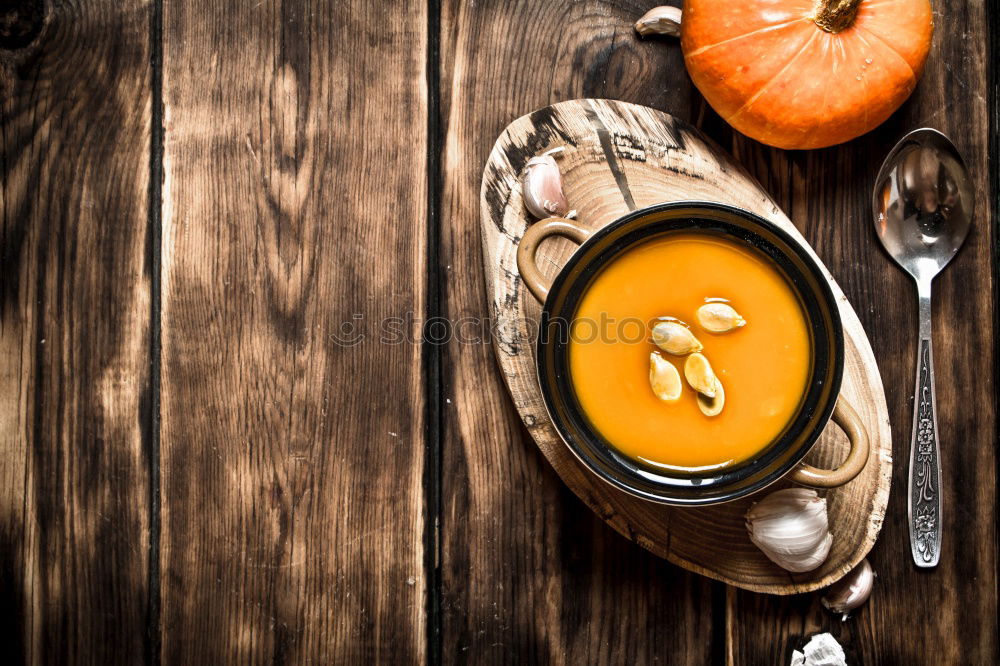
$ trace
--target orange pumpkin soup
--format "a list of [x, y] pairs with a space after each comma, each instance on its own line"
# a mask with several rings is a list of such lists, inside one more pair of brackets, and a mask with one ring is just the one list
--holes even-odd
[[[719, 469], [751, 458], [775, 440], [796, 414], [806, 389], [811, 358], [810, 333], [795, 292], [772, 262], [750, 246], [712, 234], [682, 233], [647, 241], [616, 258], [594, 278], [581, 300], [574, 319], [569, 350], [571, 380], [582, 409], [598, 432], [622, 453], [653, 466], [684, 471]], [[650, 387], [650, 353], [657, 350], [650, 337], [651, 325], [664, 316], [679, 318], [691, 328], [724, 389], [724, 408], [717, 416], [707, 416], [699, 409], [696, 391], [684, 380], [680, 399], [670, 402], [659, 399]], [[712, 333], [699, 325], [696, 312], [708, 299], [726, 299], [748, 323], [726, 333]], [[675, 366], [683, 379], [686, 357], [664, 353], [660, 355]]]

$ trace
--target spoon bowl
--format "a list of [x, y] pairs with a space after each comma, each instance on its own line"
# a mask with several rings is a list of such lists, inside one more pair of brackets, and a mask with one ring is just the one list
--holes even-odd
[[889, 255], [917, 281], [930, 280], [950, 262], [966, 239], [974, 212], [974, 195], [966, 166], [954, 145], [945, 135], [933, 129], [924, 128], [913, 131], [902, 138], [886, 158], [877, 177], [873, 195], [876, 232]]
[[936, 567], [940, 557], [942, 516], [941, 477], [931, 334], [931, 286], [933, 278], [953, 259], [968, 235], [975, 208], [974, 194], [967, 167], [953, 144], [943, 133], [924, 127], [904, 136], [886, 158], [877, 176], [872, 203], [876, 233], [889, 255], [915, 279], [918, 295], [919, 338], [908, 488], [908, 520], [912, 557], [918, 568]]

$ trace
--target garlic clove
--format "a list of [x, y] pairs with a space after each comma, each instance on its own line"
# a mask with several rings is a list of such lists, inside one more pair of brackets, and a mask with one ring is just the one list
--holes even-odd
[[789, 557], [782, 557], [785, 563], [775, 562], [789, 571], [796, 573], [801, 573], [815, 570], [825, 562], [829, 555], [832, 545], [832, 535], [828, 532], [823, 538], [821, 542], [811, 552], [800, 555], [793, 559]]
[[561, 172], [553, 156], [562, 152], [562, 147], [546, 152], [529, 160], [526, 166], [522, 180], [522, 192], [525, 205], [531, 214], [540, 219], [555, 216], [566, 217], [570, 212], [567, 200], [563, 192]]
[[680, 31], [682, 12], [680, 8], [668, 6], [659, 6], [650, 10], [636, 22], [635, 29], [642, 37], [657, 34], [663, 34], [673, 36], [680, 36]]
[[650, 366], [649, 377], [651, 388], [658, 399], [667, 402], [674, 402], [680, 398], [682, 391], [682, 384], [680, 375], [675, 366], [655, 351], [650, 353]]
[[859, 565], [830, 587], [822, 598], [821, 603], [832, 612], [842, 615], [842, 619], [846, 620], [850, 612], [864, 604], [872, 592], [875, 574], [868, 560], [864, 559]]
[[832, 536], [829, 531], [826, 500], [818, 495], [815, 490], [804, 488], [790, 488], [773, 492], [759, 502], [754, 504], [746, 514], [746, 524], [751, 541], [773, 562], [786, 570], [799, 573], [813, 570], [821, 565], [828, 557], [832, 544]]
[[687, 357], [684, 368], [685, 377], [690, 386], [699, 393], [709, 398], [715, 398], [719, 383], [709, 361], [703, 354], [696, 352]]
[[698, 308], [696, 315], [700, 325], [706, 330], [715, 333], [724, 333], [745, 326], [747, 322], [730, 304], [721, 302], [708, 302]]
[[701, 342], [695, 337], [688, 327], [676, 320], [671, 319], [660, 321], [652, 327], [652, 340], [661, 350], [674, 355], [683, 355], [693, 352], [700, 352], [703, 348]]

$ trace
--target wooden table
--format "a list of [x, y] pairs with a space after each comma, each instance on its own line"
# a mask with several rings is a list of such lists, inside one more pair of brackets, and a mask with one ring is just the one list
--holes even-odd
[[[636, 40], [630, 24], [651, 2], [368, 2], [129, 0], [19, 1], [0, 4], [0, 653], [32, 663], [554, 662], [559, 663], [783, 664], [810, 633], [832, 630], [856, 664], [996, 663], [997, 657], [996, 271], [998, 15], [982, 2], [935, 2], [937, 30], [928, 67], [914, 97], [879, 130], [838, 148], [796, 153], [766, 148], [731, 131], [692, 89], [675, 42]], [[852, 300], [872, 340], [889, 398], [897, 462], [888, 516], [871, 560], [880, 577], [872, 602], [845, 624], [823, 611], [816, 595], [777, 599], [727, 588], [667, 564], [616, 534], [565, 489], [518, 423], [487, 341], [379, 341], [444, 316], [469, 338], [486, 312], [477, 224], [481, 168], [498, 133], [514, 118], [538, 106], [586, 95], [646, 104], [696, 123], [747, 166], [806, 235]], [[909, 559], [904, 495], [915, 356], [916, 304], [906, 277], [879, 250], [867, 204], [878, 163], [903, 132], [927, 124], [952, 135], [975, 175], [979, 212], [968, 245], [936, 284], [935, 339], [947, 510], [941, 567], [918, 573]]]

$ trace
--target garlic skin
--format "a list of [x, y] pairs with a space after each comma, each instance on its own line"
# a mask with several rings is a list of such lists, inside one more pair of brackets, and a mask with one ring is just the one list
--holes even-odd
[[864, 559], [857, 567], [831, 586], [821, 600], [822, 604], [831, 611], [842, 616], [842, 620], [846, 620], [850, 612], [864, 604], [869, 598], [873, 588], [875, 574], [868, 560]]
[[746, 514], [746, 524], [751, 541], [773, 562], [784, 569], [797, 573], [811, 571], [820, 566], [828, 557], [832, 544], [832, 536], [829, 531], [826, 500], [818, 495], [815, 490], [804, 488], [790, 488], [774, 492], [752, 506]]
[[830, 633], [821, 633], [813, 636], [801, 651], [797, 650], [793, 651], [790, 666], [847, 666], [846, 656], [842, 647]]
[[569, 205], [562, 189], [562, 179], [560, 170], [553, 156], [560, 153], [564, 150], [560, 147], [546, 152], [529, 160], [526, 166], [522, 180], [522, 189], [525, 206], [531, 214], [540, 219], [553, 216], [566, 217], [569, 212]]
[[642, 36], [661, 34], [679, 37], [682, 13], [681, 9], [669, 6], [659, 6], [650, 10], [635, 23], [635, 30]]

